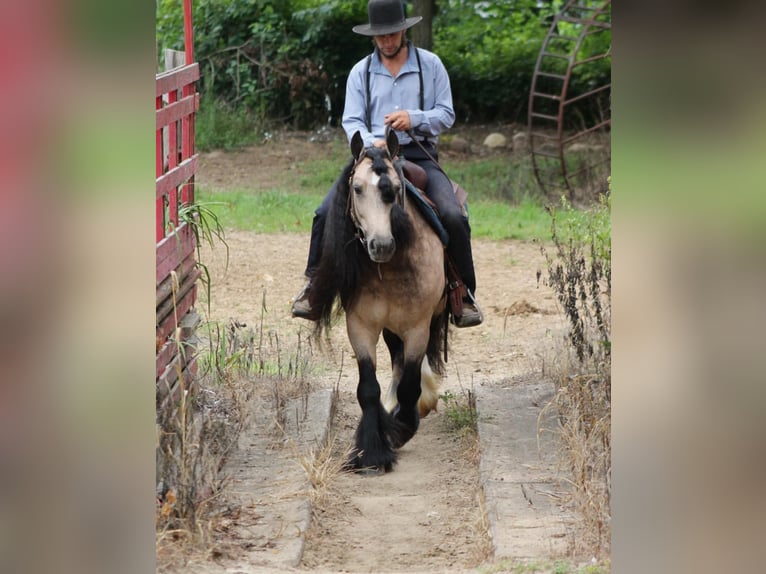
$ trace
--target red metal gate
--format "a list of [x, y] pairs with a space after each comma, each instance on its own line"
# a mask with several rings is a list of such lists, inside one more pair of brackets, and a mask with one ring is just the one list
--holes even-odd
[[200, 273], [195, 257], [196, 240], [193, 228], [194, 221], [179, 215], [179, 208], [194, 205], [194, 176], [198, 167], [198, 155], [195, 151], [194, 138], [194, 116], [200, 105], [195, 83], [200, 78], [199, 65], [194, 63], [191, 0], [184, 0], [185, 65], [156, 75], [156, 353], [156, 375], [158, 401], [174, 395], [180, 389], [187, 388], [196, 373], [196, 363], [191, 340], [199, 319], [194, 310]]

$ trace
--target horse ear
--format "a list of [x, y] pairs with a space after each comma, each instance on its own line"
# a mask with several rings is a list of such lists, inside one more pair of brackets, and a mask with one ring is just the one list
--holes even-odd
[[352, 137], [350, 145], [352, 153], [354, 158], [358, 160], [360, 156], [364, 149], [364, 142], [362, 137], [360, 131], [356, 131]]
[[399, 141], [397, 136], [394, 130], [387, 126], [386, 133], [386, 140], [388, 152], [391, 158], [396, 156], [399, 150]]

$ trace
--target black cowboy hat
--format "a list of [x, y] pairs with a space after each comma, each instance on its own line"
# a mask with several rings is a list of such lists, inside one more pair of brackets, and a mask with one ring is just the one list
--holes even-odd
[[368, 9], [369, 24], [358, 25], [352, 28], [353, 32], [367, 36], [376, 36], [390, 34], [408, 29], [422, 20], [422, 16], [405, 18], [404, 6], [401, 0], [369, 0]]

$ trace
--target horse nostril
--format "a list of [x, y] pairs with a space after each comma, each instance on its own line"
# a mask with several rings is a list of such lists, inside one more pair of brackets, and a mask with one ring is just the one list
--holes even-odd
[[378, 237], [375, 239], [369, 238], [367, 245], [367, 251], [373, 262], [382, 263], [389, 261], [392, 257], [395, 251], [395, 243], [392, 238], [384, 237]]
[[388, 239], [384, 239], [378, 238], [379, 239], [370, 241], [370, 247], [372, 251], [381, 253], [393, 251], [395, 247], [395, 243], [393, 238]]

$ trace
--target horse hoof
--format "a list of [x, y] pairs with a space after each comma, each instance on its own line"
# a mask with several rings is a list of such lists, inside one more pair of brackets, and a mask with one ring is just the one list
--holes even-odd
[[384, 466], [372, 466], [370, 467], [363, 467], [358, 469], [357, 468], [355, 472], [361, 476], [369, 477], [374, 476], [380, 476], [388, 472]]
[[353, 454], [346, 462], [343, 467], [343, 471], [348, 472], [352, 472], [364, 476], [377, 476], [393, 470], [393, 461], [383, 462], [379, 464], [364, 464], [362, 461], [362, 457], [357, 454]]

